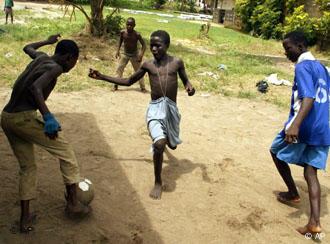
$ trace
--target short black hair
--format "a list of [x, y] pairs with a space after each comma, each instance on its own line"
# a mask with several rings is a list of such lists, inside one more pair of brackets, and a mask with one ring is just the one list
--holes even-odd
[[151, 35], [150, 38], [152, 37], [156, 37], [156, 36], [161, 38], [167, 46], [168, 48], [170, 44], [170, 36], [166, 31], [162, 30], [156, 30], [158, 31], [154, 31]]
[[74, 57], [79, 57], [79, 48], [75, 42], [72, 40], [64, 39], [57, 43], [55, 50], [55, 54], [64, 55], [69, 53], [70, 54]]
[[135, 19], [132, 17], [128, 17], [130, 18], [127, 18], [126, 22], [128, 22], [130, 20], [134, 22], [135, 25]]
[[300, 31], [296, 30], [298, 31], [294, 31], [287, 33], [284, 37], [284, 39], [288, 39], [292, 41], [293, 43], [297, 45], [300, 44], [304, 45], [304, 47], [308, 47], [308, 41], [304, 33], [305, 32]]

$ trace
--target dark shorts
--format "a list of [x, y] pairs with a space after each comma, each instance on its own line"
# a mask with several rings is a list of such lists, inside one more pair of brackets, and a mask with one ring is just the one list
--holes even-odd
[[9, 14], [13, 12], [12, 7], [5, 7], [5, 10], [4, 10], [6, 14]]

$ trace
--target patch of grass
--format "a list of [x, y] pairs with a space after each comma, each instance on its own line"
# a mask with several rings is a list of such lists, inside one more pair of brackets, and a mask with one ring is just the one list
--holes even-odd
[[240, 92], [239, 90], [237, 97], [242, 98], [250, 99], [254, 98], [253, 99], [257, 97], [256, 92], [247, 91], [241, 90]]

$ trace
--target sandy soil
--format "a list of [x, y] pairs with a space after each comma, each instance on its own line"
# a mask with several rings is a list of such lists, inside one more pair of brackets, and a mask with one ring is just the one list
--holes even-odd
[[[296, 208], [285, 206], [275, 200], [274, 191], [285, 190], [268, 153], [268, 146], [286, 118], [286, 112], [268, 104], [216, 96], [205, 96], [199, 92], [193, 98], [179, 92], [178, 103], [182, 115], [181, 134], [183, 142], [176, 150], [166, 152], [163, 175], [167, 190], [160, 201], [151, 200], [148, 195], [153, 183], [153, 166], [149, 149], [151, 144], [144, 120], [145, 110], [150, 98], [148, 94], [141, 94], [136, 87], [124, 89], [114, 93], [107, 88], [97, 88], [80, 92], [66, 93], [53, 93], [48, 102], [49, 106], [61, 122], [64, 134], [72, 143], [81, 166], [82, 175], [92, 180], [95, 185], [95, 198], [92, 203], [93, 213], [89, 218], [76, 222], [66, 219], [63, 213], [64, 208], [63, 187], [58, 162], [46, 152], [36, 149], [39, 182], [38, 199], [33, 202], [33, 209], [39, 214], [35, 232], [29, 235], [14, 234], [9, 231], [19, 216], [18, 193], [18, 164], [1, 129], [0, 132], [0, 177], [2, 181], [0, 204], [0, 243], [169, 243], [308, 243], [306, 239], [295, 232], [295, 228], [306, 223], [309, 211], [307, 190], [300, 167], [293, 167], [293, 172], [302, 196], [302, 203]], [[330, 218], [328, 218], [330, 182], [328, 173], [320, 172], [319, 176], [322, 189], [322, 207], [321, 218], [325, 233], [324, 241], [330, 237]], [[8, 99], [10, 90], [2, 88], [0, 92], [0, 108]]]

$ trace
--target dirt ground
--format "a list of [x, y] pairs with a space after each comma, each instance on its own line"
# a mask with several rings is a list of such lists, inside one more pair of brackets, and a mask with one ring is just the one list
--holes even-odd
[[[38, 198], [33, 203], [33, 209], [39, 214], [35, 232], [29, 235], [13, 234], [10, 230], [19, 216], [18, 193], [18, 164], [1, 129], [0, 132], [0, 177], [2, 181], [0, 204], [0, 243], [169, 243], [309, 243], [304, 237], [295, 232], [295, 228], [306, 223], [309, 211], [308, 195], [301, 168], [292, 167], [303, 201], [297, 209], [280, 204], [275, 200], [274, 191], [286, 190], [269, 156], [268, 148], [273, 138], [285, 119], [287, 112], [266, 103], [216, 96], [207, 96], [198, 92], [193, 98], [179, 92], [178, 103], [182, 116], [181, 135], [183, 142], [175, 151], [167, 151], [163, 171], [166, 189], [161, 200], [151, 200], [148, 195], [153, 183], [153, 168], [150, 147], [151, 143], [144, 120], [145, 111], [151, 95], [139, 93], [138, 86], [122, 89], [115, 93], [106, 88], [101, 88], [69, 93], [53, 93], [48, 101], [48, 105], [62, 124], [63, 132], [73, 145], [82, 170], [82, 175], [92, 180], [95, 186], [95, 198], [92, 203], [93, 213], [89, 218], [76, 222], [66, 219], [63, 212], [65, 204], [63, 194], [64, 190], [57, 160], [44, 151], [36, 150], [38, 165]], [[329, 173], [320, 172], [319, 177], [322, 189], [322, 206], [321, 219], [325, 232], [324, 242], [330, 237], [330, 218], [328, 217], [330, 184]], [[0, 88], [0, 108], [9, 99], [10, 89]]]

